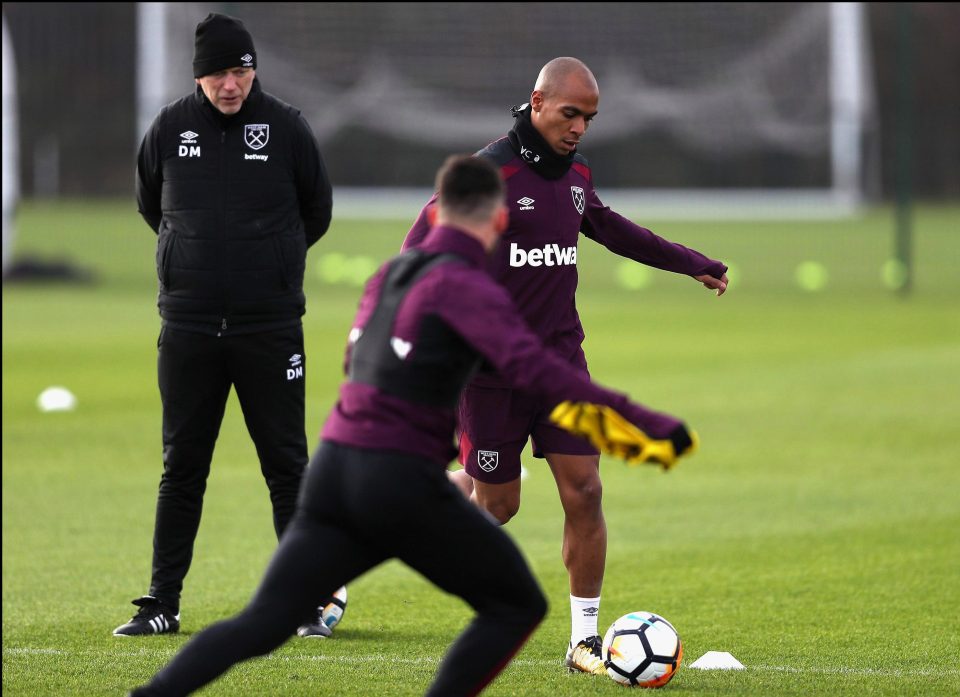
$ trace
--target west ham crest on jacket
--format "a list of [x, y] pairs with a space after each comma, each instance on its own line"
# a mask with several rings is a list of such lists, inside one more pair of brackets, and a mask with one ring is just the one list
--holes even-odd
[[583, 214], [585, 206], [585, 201], [584, 188], [577, 186], [571, 186], [571, 192], [574, 204], [579, 214]]
[[259, 150], [265, 146], [269, 140], [269, 124], [246, 124], [244, 128], [244, 140], [247, 146], [254, 150]]

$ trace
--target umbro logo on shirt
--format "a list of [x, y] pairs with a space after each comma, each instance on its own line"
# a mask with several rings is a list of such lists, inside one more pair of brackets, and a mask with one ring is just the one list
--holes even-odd
[[198, 134], [190, 130], [188, 130], [178, 135], [182, 141], [178, 147], [178, 156], [191, 158], [194, 157], [201, 158], [201, 149], [197, 142]]
[[298, 378], [302, 378], [304, 374], [303, 358], [302, 355], [295, 353], [288, 359], [291, 367], [286, 369], [286, 377], [288, 381], [294, 380]]
[[534, 205], [535, 200], [531, 198], [525, 196], [517, 201], [520, 206], [519, 210], [533, 210], [534, 208], [533, 203]]

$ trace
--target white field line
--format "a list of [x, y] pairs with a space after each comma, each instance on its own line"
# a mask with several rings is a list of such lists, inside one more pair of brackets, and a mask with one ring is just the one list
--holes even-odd
[[960, 669], [909, 669], [887, 668], [880, 669], [864, 668], [830, 667], [796, 668], [797, 667], [757, 665], [747, 667], [748, 670], [793, 673], [808, 673], [889, 677], [913, 677], [917, 676], [926, 677], [960, 676]]
[[[745, 667], [746, 671], [793, 673], [802, 674], [827, 674], [886, 677], [937, 677], [960, 676], [960, 669], [922, 669], [825, 667], [800, 668], [787, 666], [754, 665]], [[403, 658], [378, 654], [342, 656], [312, 655], [282, 655], [270, 654], [259, 659], [288, 662], [338, 662], [407, 665], [438, 665], [441, 659], [432, 657]], [[3, 655], [103, 655], [108, 658], [124, 656], [130, 657], [143, 656], [174, 656], [175, 650], [140, 649], [136, 651], [121, 651], [91, 650], [73, 651], [49, 648], [13, 647], [3, 649]], [[562, 660], [524, 659], [514, 659], [511, 663], [520, 666], [547, 667], [562, 665]]]

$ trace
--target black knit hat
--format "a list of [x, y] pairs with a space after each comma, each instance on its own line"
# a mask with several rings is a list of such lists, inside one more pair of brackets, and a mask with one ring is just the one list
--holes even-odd
[[256, 68], [256, 54], [252, 37], [240, 20], [223, 14], [211, 13], [196, 26], [195, 49], [193, 64], [194, 77], [199, 78], [218, 71], [239, 67]]

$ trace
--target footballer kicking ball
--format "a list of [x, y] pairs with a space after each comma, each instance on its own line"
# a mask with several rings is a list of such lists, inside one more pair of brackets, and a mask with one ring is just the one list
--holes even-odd
[[636, 611], [623, 616], [616, 620], [606, 632], [602, 646], [602, 657], [609, 676], [615, 681], [627, 686], [651, 688], [660, 687], [668, 683], [678, 670], [682, 659], [682, 647], [680, 638], [673, 626], [664, 618], [646, 611]]
[[326, 604], [321, 612], [321, 617], [323, 621], [330, 630], [334, 629], [337, 625], [341, 621], [347, 605], [347, 591], [346, 587], [342, 587], [336, 591], [332, 597], [327, 600]]

